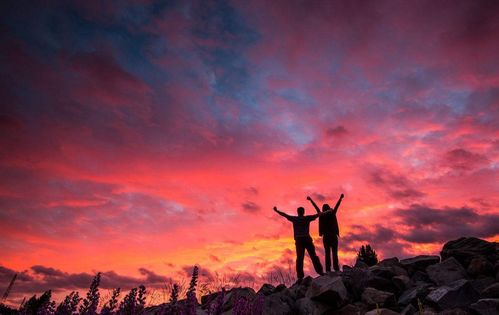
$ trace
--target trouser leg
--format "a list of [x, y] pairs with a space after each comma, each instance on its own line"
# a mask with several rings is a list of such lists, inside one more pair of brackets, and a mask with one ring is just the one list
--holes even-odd
[[325, 259], [325, 270], [326, 272], [330, 272], [331, 270], [331, 251], [332, 247], [331, 246], [331, 242], [329, 238], [325, 235], [323, 236], [323, 240]]
[[305, 247], [302, 240], [295, 240], [296, 250], [296, 268], [297, 278], [300, 279], [304, 278], [303, 264], [304, 260]]
[[332, 239], [332, 245], [331, 243], [332, 248], [333, 260], [333, 267], [335, 271], [339, 271], [340, 268], [339, 267], [338, 248], [338, 239], [337, 235], [334, 235]]
[[322, 275], [323, 273], [323, 268], [319, 258], [316, 253], [312, 238], [311, 237], [307, 239], [306, 248], [309, 255], [311, 259], [315, 270], [318, 274]]

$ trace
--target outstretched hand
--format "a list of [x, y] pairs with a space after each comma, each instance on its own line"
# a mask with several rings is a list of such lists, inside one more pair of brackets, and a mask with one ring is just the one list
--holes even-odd
[[344, 198], [344, 194], [342, 193], [340, 197], [341, 198], [343, 199]]
[[306, 199], [310, 201], [312, 200], [310, 196], [306, 196], [308, 197]]
[[277, 211], [277, 207], [275, 205], [273, 208], [274, 211]]

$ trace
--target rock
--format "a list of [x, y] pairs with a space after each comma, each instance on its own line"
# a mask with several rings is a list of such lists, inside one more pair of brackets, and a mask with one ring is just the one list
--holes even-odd
[[306, 296], [305, 295], [312, 281], [312, 277], [306, 276], [308, 277], [304, 278], [300, 284], [296, 283], [288, 289], [286, 290], [285, 294], [289, 295], [293, 300], [297, 300], [302, 298]]
[[417, 313], [418, 311], [412, 304], [408, 304], [401, 312], [400, 314], [403, 315], [413, 315]]
[[249, 300], [253, 300], [254, 299], [256, 295], [255, 291], [251, 288], [234, 288], [228, 291], [227, 291], [224, 297], [223, 306], [223, 310], [226, 311], [232, 309], [239, 298], [245, 298]]
[[481, 299], [475, 303], [471, 304], [470, 309], [474, 311], [476, 313], [480, 315], [495, 315], [499, 314], [499, 299]]
[[257, 294], [261, 294], [265, 296], [272, 295], [270, 294], [274, 293], [275, 287], [273, 285], [265, 283], [261, 287], [257, 292]]
[[457, 308], [455, 309], [445, 310], [438, 313], [438, 315], [470, 315], [470, 313], [469, 312], [462, 309]]
[[426, 300], [436, 306], [441, 310], [463, 307], [467, 306], [474, 302], [478, 299], [479, 295], [474, 289], [469, 281], [464, 279], [461, 279], [440, 287], [432, 291], [426, 296]]
[[357, 260], [354, 266], [354, 268], [368, 269], [370, 267], [367, 264], [359, 260]]
[[473, 258], [480, 256], [484, 257], [492, 263], [494, 263], [498, 260], [499, 256], [496, 247], [495, 243], [488, 242], [484, 240], [472, 237], [467, 238], [463, 237], [461, 238], [447, 242], [443, 247], [441, 254], [442, 259], [444, 260], [450, 257], [456, 258], [463, 266], [463, 267], [467, 268]]
[[362, 302], [368, 305], [369, 308], [380, 307], [387, 307], [395, 305], [395, 296], [392, 292], [381, 291], [374, 288], [369, 287], [364, 290], [361, 298]]
[[454, 257], [450, 257], [440, 263], [426, 267], [426, 272], [431, 280], [438, 285], [444, 285], [453, 282], [457, 280], [466, 278], [466, 271], [462, 266]]
[[282, 291], [288, 288], [283, 284], [280, 284], [276, 287], [275, 288], [273, 293], [277, 293]]
[[413, 272], [419, 271], [423, 271], [429, 266], [440, 262], [440, 257], [436, 256], [422, 255], [416, 257], [400, 260], [400, 264], [406, 269], [410, 276], [411, 275], [415, 273]]
[[371, 276], [368, 280], [367, 285], [368, 287], [372, 287], [382, 291], [387, 291], [395, 293], [397, 289], [390, 279], [382, 278], [384, 277], [375, 276]]
[[392, 310], [384, 308], [380, 308], [378, 309], [374, 309], [364, 314], [367, 315], [398, 315], [401, 313], [398, 313]]
[[499, 283], [495, 283], [485, 288], [481, 293], [481, 298], [499, 298]]
[[382, 266], [376, 265], [369, 268], [369, 269], [374, 276], [378, 276], [386, 279], [390, 279], [396, 275], [392, 270], [392, 268], [388, 266]]
[[343, 265], [342, 268], [343, 273], [344, 272], [348, 270], [350, 270], [353, 268], [351, 266], [347, 265]]
[[402, 293], [398, 300], [398, 304], [401, 305], [405, 305], [412, 304], [417, 305], [417, 299], [421, 299], [427, 295], [430, 290], [431, 285], [429, 284], [422, 283], [418, 285], [407, 290]]
[[266, 296], [263, 305], [263, 314], [274, 315], [291, 315], [296, 313], [293, 311], [294, 305], [294, 300], [293, 300], [282, 292], [278, 292], [269, 296]]
[[428, 283], [432, 282], [427, 273], [422, 271], [416, 271], [411, 277], [411, 281], [415, 283], [424, 282], [424, 283]]
[[320, 276], [314, 279], [311, 284], [306, 293], [306, 297], [316, 301], [325, 302], [332, 305], [336, 309], [337, 309], [346, 304], [348, 299], [348, 293], [346, 288], [343, 282], [341, 277], [337, 276], [330, 276], [326, 275], [324, 276]]
[[216, 292], [214, 293], [208, 294], [201, 297], [201, 304], [203, 308], [206, 308], [210, 303], [216, 299], [216, 298], [220, 293], [221, 292]]
[[470, 281], [472, 285], [477, 292], [481, 294], [488, 286], [492, 285], [495, 281], [496, 280], [492, 277], [482, 277], [480, 278], [474, 279]]
[[399, 275], [401, 276], [395, 276], [392, 278], [392, 282], [393, 284], [397, 289], [397, 293], [401, 293], [408, 289], [411, 284], [411, 281], [409, 277], [404, 275]]
[[388, 258], [384, 259], [377, 264], [380, 266], [389, 266], [398, 265], [399, 263], [399, 259], [396, 257], [391, 257], [393, 258]]
[[318, 315], [329, 314], [332, 312], [333, 308], [332, 306], [325, 303], [318, 302], [305, 297], [306, 298], [297, 299], [295, 308], [296, 310], [298, 315]]
[[467, 271], [469, 275], [473, 277], [484, 276], [490, 276], [494, 275], [494, 267], [491, 262], [486, 259], [486, 258], [482, 256], [478, 256], [478, 257], [473, 258], [468, 266]]
[[356, 305], [350, 304], [348, 304], [346, 305], [340, 309], [333, 312], [334, 315], [351, 315], [356, 314], [354, 315], [360, 314], [364, 314], [365, 312], [365, 310], [363, 308]]
[[342, 274], [342, 278], [345, 285], [353, 300], [359, 300], [363, 291], [367, 286], [368, 280], [371, 275], [369, 270], [362, 268], [355, 267], [350, 270], [344, 271]]

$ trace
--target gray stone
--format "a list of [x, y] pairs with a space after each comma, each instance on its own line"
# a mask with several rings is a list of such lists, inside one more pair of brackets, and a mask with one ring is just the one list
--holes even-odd
[[332, 315], [358, 315], [363, 314], [367, 311], [362, 307], [364, 306], [360, 306], [352, 304], [348, 304], [338, 310], [333, 311], [331, 314]]
[[341, 277], [337, 276], [330, 276], [326, 275], [324, 276], [320, 276], [314, 279], [311, 284], [306, 293], [306, 297], [316, 301], [325, 302], [330, 304], [337, 309], [346, 304], [348, 300], [348, 293], [346, 288], [343, 282]]
[[359, 300], [363, 291], [367, 286], [368, 280], [371, 276], [370, 271], [366, 269], [354, 267], [350, 270], [344, 271], [341, 276], [346, 287], [348, 291], [351, 295], [353, 300]]
[[296, 310], [298, 315], [322, 315], [329, 314], [332, 312], [333, 308], [332, 306], [325, 303], [320, 302], [311, 300], [311, 299], [304, 297], [306, 298], [297, 299], [295, 308]]
[[410, 275], [415, 274], [413, 273], [419, 270], [419, 271], [423, 271], [429, 266], [440, 262], [440, 257], [438, 256], [421, 255], [416, 257], [400, 260], [400, 264], [406, 269], [409, 274]]
[[366, 269], [370, 267], [365, 263], [359, 260], [357, 260], [354, 266], [355, 268], [359, 268]]
[[483, 256], [479, 256], [474, 258], [473, 258], [468, 266], [467, 271], [469, 275], [473, 277], [484, 276], [489, 276], [494, 275], [494, 267], [491, 262], [484, 257]]
[[470, 315], [470, 312], [467, 311], [463, 309], [455, 308], [456, 309], [451, 309], [442, 311], [437, 314], [439, 315]]
[[381, 291], [374, 288], [369, 287], [364, 290], [361, 298], [362, 302], [368, 305], [369, 308], [378, 307], [387, 307], [395, 305], [395, 296], [392, 292]]
[[388, 258], [384, 259], [378, 263], [378, 265], [383, 266], [389, 266], [398, 265], [399, 263], [399, 259], [396, 257], [391, 257], [393, 258]]
[[495, 283], [485, 288], [481, 293], [481, 297], [484, 298], [499, 298], [499, 283]]
[[263, 294], [265, 296], [272, 295], [270, 294], [274, 293], [275, 287], [273, 285], [266, 283], [261, 286], [261, 287], [257, 292], [257, 294]]
[[476, 279], [470, 280], [470, 281], [472, 285], [477, 292], [481, 294], [485, 289], [494, 283], [495, 283], [495, 279], [492, 277], [481, 277]]
[[495, 315], [499, 314], [499, 299], [481, 299], [475, 303], [471, 304], [470, 309], [474, 311], [476, 313], [480, 315]]
[[287, 289], [287, 288], [284, 284], [280, 284], [275, 288], [273, 293], [277, 293]]
[[381, 309], [374, 309], [364, 314], [367, 315], [399, 315], [400, 313], [394, 311], [389, 309], [383, 308], [379, 308]]
[[417, 314], [415, 313], [419, 311], [411, 304], [408, 304], [401, 312], [400, 314], [403, 315], [412, 315]]
[[426, 296], [426, 300], [442, 310], [463, 307], [469, 305], [474, 302], [478, 299], [479, 295], [471, 285], [471, 283], [467, 280], [462, 279], [451, 283], [447, 285], [441, 286], [436, 289], [432, 291]]
[[423, 297], [427, 295], [430, 290], [431, 285], [429, 284], [422, 283], [403, 292], [399, 298], [398, 300], [398, 304], [401, 305], [416, 304], [418, 299], [422, 299]]
[[398, 275], [400, 276], [395, 276], [392, 278], [392, 282], [395, 286], [397, 288], [397, 292], [401, 293], [408, 289], [411, 284], [411, 281], [409, 277], [404, 275]]
[[375, 276], [371, 276], [368, 280], [367, 285], [368, 287], [372, 287], [383, 291], [389, 291], [394, 293], [398, 290], [397, 289], [390, 279], [382, 278], [384, 277]]
[[444, 260], [450, 257], [454, 257], [462, 264], [464, 268], [467, 268], [473, 258], [480, 256], [482, 256], [494, 263], [498, 261], [499, 255], [496, 248], [496, 243], [488, 242], [484, 240], [472, 237], [467, 238], [463, 237], [458, 239], [447, 242], [443, 247], [441, 254], [442, 259]]
[[296, 313], [293, 311], [294, 305], [294, 301], [288, 296], [283, 293], [285, 291], [281, 291], [283, 292], [276, 293], [269, 296], [266, 296], [263, 305], [263, 314], [274, 315], [291, 315]]
[[251, 288], [234, 288], [228, 291], [227, 291], [224, 297], [223, 306], [223, 310], [226, 311], [232, 309], [239, 298], [245, 298], [249, 300], [253, 300], [256, 296], [256, 295], [255, 291]]
[[431, 280], [438, 285], [443, 285], [448, 284], [457, 280], [466, 278], [467, 275], [465, 270], [462, 266], [453, 256], [439, 263], [426, 267], [426, 272]]

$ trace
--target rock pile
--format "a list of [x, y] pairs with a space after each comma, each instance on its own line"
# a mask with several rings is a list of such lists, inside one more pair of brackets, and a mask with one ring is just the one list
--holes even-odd
[[[441, 252], [441, 257], [424, 255], [402, 260], [395, 258], [386, 259], [371, 267], [361, 264], [352, 267], [344, 266], [342, 272], [335, 272], [314, 278], [308, 277], [288, 288], [281, 285], [277, 287], [266, 284], [256, 293], [250, 288], [239, 288], [228, 291], [224, 299], [223, 314], [231, 314], [235, 296], [243, 295], [249, 299], [253, 299], [263, 295], [263, 314], [282, 315], [288, 314], [309, 315], [320, 315], [329, 314], [346, 315], [350, 314], [385, 315], [400, 314], [407, 315], [418, 314], [495, 315], [499, 314], [499, 244], [475, 238], [461, 238], [446, 243]], [[207, 302], [216, 296], [208, 296], [203, 298], [197, 314], [206, 314]]]

